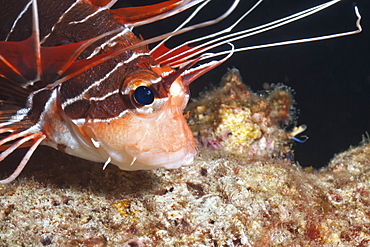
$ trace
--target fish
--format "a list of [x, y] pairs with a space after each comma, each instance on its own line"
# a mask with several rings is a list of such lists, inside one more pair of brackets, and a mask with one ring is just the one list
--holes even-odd
[[[226, 30], [187, 42], [171, 49], [166, 47], [167, 40], [183, 33], [216, 24], [231, 14], [238, 5], [239, 0], [230, 1], [230, 7], [220, 16], [212, 20], [188, 26], [191, 16], [172, 32], [145, 39], [134, 34], [134, 28], [168, 18], [194, 7], [194, 14], [200, 12], [211, 0], [172, 0], [141, 7], [111, 8], [118, 0], [19, 0], [16, 5], [12, 1], [0, 0], [0, 152], [0, 162], [11, 157], [12, 152], [20, 148], [28, 149], [13, 173], [0, 181], [1, 185], [15, 180], [26, 165], [38, 146], [45, 145], [74, 156], [104, 164], [104, 168], [111, 163], [123, 170], [148, 170], [160, 168], [173, 169], [192, 164], [196, 153], [196, 144], [183, 112], [189, 100], [189, 85], [199, 77], [223, 63], [235, 52], [248, 49], [234, 47], [231, 42], [253, 35], [256, 29], [225, 35]], [[335, 0], [305, 11], [302, 16], [316, 12], [340, 1]], [[225, 44], [230, 47], [224, 51], [213, 53], [207, 51]], [[285, 23], [287, 19], [268, 24], [271, 30]], [[247, 11], [235, 25], [251, 12]], [[158, 43], [152, 50], [148, 45]], [[297, 15], [291, 15], [290, 19], [295, 20]], [[261, 4], [260, 0], [250, 10]], [[202, 40], [201, 45], [191, 45]], [[203, 59], [209, 62], [199, 64]], [[210, 60], [222, 56], [219, 60]]]

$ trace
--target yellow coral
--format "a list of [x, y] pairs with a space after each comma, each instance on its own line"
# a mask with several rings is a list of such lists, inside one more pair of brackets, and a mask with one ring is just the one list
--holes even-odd
[[252, 142], [256, 139], [261, 137], [262, 133], [260, 127], [256, 124], [251, 121], [251, 111], [247, 108], [242, 109], [238, 108], [234, 108], [222, 107], [220, 110], [220, 116], [223, 122], [217, 127], [216, 132], [219, 136], [229, 131], [231, 135], [229, 137], [226, 141], [222, 142], [226, 150], [232, 152], [239, 153], [243, 152], [244, 148], [250, 146]]
[[300, 141], [293, 136], [298, 132], [286, 133], [285, 128], [292, 124], [294, 119], [294, 108], [292, 104], [294, 101], [289, 88], [281, 84], [273, 85], [267, 90], [257, 94], [252, 92], [247, 86], [243, 84], [242, 79], [239, 73], [236, 69], [232, 69], [222, 78], [221, 86], [208, 94], [193, 102], [187, 107], [190, 112], [189, 125], [195, 136], [204, 147], [215, 149], [223, 149], [234, 154], [252, 156], [259, 156], [270, 155], [283, 157], [291, 155], [290, 144], [292, 139]]

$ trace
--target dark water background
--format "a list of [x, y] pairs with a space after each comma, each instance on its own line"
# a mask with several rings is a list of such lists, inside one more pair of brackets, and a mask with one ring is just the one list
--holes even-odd
[[[223, 74], [231, 67], [235, 67], [239, 69], [245, 82], [255, 91], [262, 90], [264, 83], [274, 83], [281, 82], [293, 88], [295, 93], [296, 106], [299, 111], [298, 116], [298, 124], [307, 124], [308, 128], [305, 134], [309, 136], [309, 140], [303, 144], [297, 143], [295, 147], [296, 158], [302, 166], [309, 166], [320, 167], [326, 165], [334, 154], [346, 150], [351, 145], [358, 145], [366, 133], [370, 131], [370, 1], [358, 1], [357, 4], [363, 17], [362, 24], [364, 31], [360, 34], [329, 40], [249, 51], [236, 54], [225, 63], [194, 82], [191, 89], [194, 98], [206, 87], [218, 84]], [[343, 1], [326, 10], [292, 24], [234, 43], [239, 47], [310, 37], [355, 30], [355, 23], [356, 19], [353, 8], [354, 1]], [[236, 30], [240, 30], [263, 24], [325, 2], [316, 0], [307, 1], [301, 0], [266, 0], [248, 17], [240, 24]], [[192, 33], [175, 38], [168, 44], [171, 46], [190, 38], [201, 36], [228, 26], [256, 1], [242, 0], [235, 12], [229, 18], [214, 26], [198, 30]], [[173, 18], [139, 28], [135, 31], [142, 34], [146, 38], [174, 29], [186, 16], [182, 14]], [[231, 1], [221, 0], [213, 0], [209, 6], [205, 8], [195, 22], [211, 19], [221, 14], [231, 5]], [[120, 0], [119, 5], [124, 6], [142, 5], [161, 2], [157, 1], [141, 0], [124, 1]]]

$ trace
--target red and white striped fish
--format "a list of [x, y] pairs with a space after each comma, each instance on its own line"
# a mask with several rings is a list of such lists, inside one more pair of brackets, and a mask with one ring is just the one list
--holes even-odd
[[[9, 183], [18, 176], [38, 146], [44, 144], [78, 157], [98, 162], [112, 163], [124, 170], [137, 170], [161, 168], [169, 169], [191, 164], [196, 153], [194, 139], [183, 115], [183, 111], [189, 99], [188, 85], [198, 77], [225, 61], [234, 50], [216, 54], [204, 53], [210, 49], [253, 34], [258, 29], [248, 30], [214, 39], [215, 34], [183, 44], [171, 50], [167, 49], [162, 42], [154, 49], [148, 50], [147, 45], [159, 41], [163, 41], [178, 34], [216, 23], [230, 14], [237, 5], [240, 0], [230, 1], [230, 9], [217, 19], [189, 27], [181, 27], [171, 33], [145, 40], [136, 37], [132, 32], [133, 28], [169, 17], [198, 4], [198, 13], [210, 0], [172, 0], [150, 6], [115, 9], [110, 9], [117, 0], [22, 0], [14, 1], [0, 0], [0, 65], [0, 161], [2, 161], [18, 148], [27, 146], [28, 150], [14, 173], [0, 183]], [[326, 8], [340, 1], [336, 0], [305, 11], [300, 18]], [[260, 30], [271, 29], [284, 24], [289, 18], [293, 21], [297, 19], [297, 15], [261, 27]], [[195, 62], [224, 54], [227, 56], [218, 61], [212, 61], [194, 68]], [[188, 44], [205, 39], [212, 40], [192, 48]], [[248, 11], [236, 24], [249, 13]]]

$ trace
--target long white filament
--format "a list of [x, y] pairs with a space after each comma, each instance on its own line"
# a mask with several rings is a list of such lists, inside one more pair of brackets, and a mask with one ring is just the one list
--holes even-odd
[[[200, 10], [204, 8], [211, 0], [208, 0], [204, 2], [194, 10], [190, 16], [173, 31], [174, 32], [176, 32], [182, 28], [188, 23], [198, 14]], [[151, 53], [155, 51], [157, 49], [164, 43], [173, 36], [169, 36], [163, 40], [150, 51]]]
[[[356, 34], [362, 32], [361, 21], [361, 16], [357, 6], [354, 7], [357, 18], [356, 23], [357, 30], [340, 33], [333, 34], [316, 37], [303, 39], [299, 39], [286, 41], [279, 42], [267, 44], [244, 47], [235, 49], [234, 52], [238, 52], [258, 49], [272, 47], [286, 45], [298, 44], [303, 43], [316, 41], [341, 37]], [[201, 60], [208, 59], [212, 57], [221, 56], [229, 53], [229, 51], [222, 51], [224, 52], [219, 52], [203, 58], [199, 60]]]
[[[260, 0], [253, 6], [235, 22], [230, 26], [225, 29], [215, 33], [199, 38], [189, 41], [188, 41], [181, 45], [173, 49], [174, 50], [185, 45], [189, 45], [189, 44], [216, 37], [222, 34], [230, 32], [247, 16], [261, 3], [264, 1]], [[180, 29], [188, 22], [194, 18], [198, 13], [209, 1], [208, 1], [203, 4], [203, 5], [198, 7], [187, 20], [180, 25], [174, 32], [175, 32]], [[161, 44], [165, 42], [165, 39], [163, 42], [162, 42], [153, 49], [154, 50]], [[169, 53], [166, 53], [159, 57], [160, 58], [164, 56]], [[218, 40], [214, 40], [210, 42], [212, 43], [217, 41]], [[198, 46], [198, 48], [205, 46], [206, 45], [200, 45], [202, 46]], [[225, 38], [228, 36], [223, 36], [225, 37], [218, 38], [221, 39]], [[172, 37], [168, 37], [166, 40], [167, 40]]]
[[[360, 24], [361, 19], [361, 15], [360, 14], [357, 6], [354, 7], [357, 18], [356, 24], [357, 30], [345, 32], [334, 34], [317, 37], [302, 39], [293, 40], [266, 44], [240, 48], [235, 49], [234, 52], [238, 52], [257, 49], [264, 48], [280, 46], [294, 44], [310, 42], [323, 40], [346, 36], [356, 34], [361, 32], [362, 28]], [[208, 58], [224, 55], [229, 53], [229, 51], [222, 51], [224, 52], [215, 53], [199, 60], [210, 59]]]
[[41, 57], [40, 40], [39, 21], [38, 13], [37, 0], [33, 0], [32, 7], [32, 24], [33, 32], [32, 34], [34, 42], [34, 47], [33, 47], [35, 55], [37, 67], [37, 73], [35, 78], [31, 81], [28, 84], [32, 86], [36, 81], [40, 80], [42, 72]]
[[187, 2], [186, 4], [182, 4], [181, 6], [176, 8], [171, 11], [165, 12], [157, 16], [152, 17], [152, 18], [137, 22], [133, 24], [129, 24], [128, 27], [131, 29], [140, 26], [148, 24], [156, 21], [159, 20], [167, 18], [183, 11], [200, 3], [204, 1], [210, 1], [208, 0], [188, 0], [182, 2]]
[[[201, 60], [223, 55], [227, 54], [231, 51], [226, 51], [215, 53], [210, 53], [204, 54], [204, 52], [225, 44], [264, 32], [271, 30], [306, 17], [325, 9], [341, 1], [339, 0], [333, 0], [328, 2], [277, 20], [272, 22], [249, 29], [223, 36], [203, 43], [185, 51], [172, 56], [168, 59], [160, 62], [164, 63], [168, 62], [169, 64], [173, 63], [172, 67], [181, 67], [190, 59], [200, 54], [203, 54]], [[287, 41], [241, 48], [236, 48], [233, 52], [238, 52], [243, 51], [268, 47], [309, 42], [340, 37], [355, 34], [362, 31], [360, 24], [361, 17], [357, 7], [355, 7], [355, 11], [358, 18], [356, 24], [358, 30], [347, 32], [317, 37]], [[168, 52], [162, 55], [160, 58], [174, 52], [182, 47], [189, 45], [193, 43], [212, 38], [224, 33], [229, 32], [263, 0], [260, 0], [248, 11], [231, 26], [225, 29], [207, 36], [192, 40], [178, 46], [172, 49]], [[177, 57], [182, 58], [176, 60]]]
[[46, 137], [45, 135], [39, 132], [38, 132], [25, 137], [21, 139], [15, 143], [6, 150], [1, 153], [0, 158], [2, 160], [4, 159], [11, 153], [16, 149], [20, 147], [22, 144], [27, 142], [33, 139], [34, 141], [33, 145], [31, 146], [19, 164], [14, 172], [8, 177], [6, 179], [0, 180], [0, 184], [6, 184], [12, 182], [21, 172], [31, 157], [33, 153], [41, 143]]

